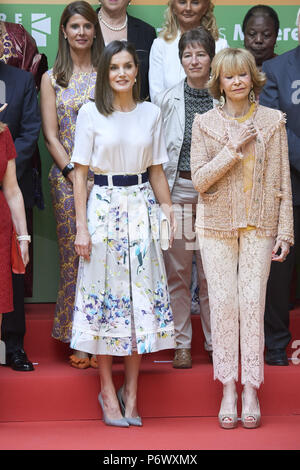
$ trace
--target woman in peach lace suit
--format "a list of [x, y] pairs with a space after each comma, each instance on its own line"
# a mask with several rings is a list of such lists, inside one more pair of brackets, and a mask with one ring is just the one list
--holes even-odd
[[264, 319], [265, 294], [271, 261], [284, 262], [293, 240], [292, 202], [285, 119], [280, 111], [264, 107], [255, 103], [255, 98], [265, 83], [265, 76], [257, 70], [254, 59], [250, 52], [240, 49], [225, 49], [217, 54], [212, 63], [212, 72], [208, 87], [213, 97], [220, 100], [220, 106], [202, 115], [197, 115], [194, 121], [192, 134], [191, 165], [193, 183], [199, 194], [196, 224], [204, 270], [207, 279], [211, 316], [214, 374], [223, 384], [223, 397], [219, 414], [219, 424], [226, 429], [237, 426], [237, 402], [236, 383], [238, 376], [239, 350], [241, 357], [242, 409], [241, 421], [244, 427], [253, 428], [260, 425], [260, 409], [256, 391], [263, 381]]

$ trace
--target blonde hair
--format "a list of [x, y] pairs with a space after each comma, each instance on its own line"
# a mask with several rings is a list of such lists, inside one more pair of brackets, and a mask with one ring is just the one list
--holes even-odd
[[239, 48], [226, 48], [217, 53], [212, 62], [211, 67], [211, 77], [207, 85], [209, 92], [214, 98], [219, 100], [221, 95], [220, 84], [220, 76], [221, 72], [233, 74], [239, 72], [245, 71], [245, 67], [249, 69], [251, 78], [253, 83], [253, 89], [256, 95], [261, 91], [266, 81], [266, 75], [258, 70], [253, 55], [247, 50]]
[[[160, 36], [168, 42], [175, 40], [178, 34], [179, 28], [179, 24], [176, 15], [174, 14], [173, 7], [174, 0], [169, 0], [167, 8], [164, 15], [165, 20]], [[202, 26], [209, 31], [212, 35], [216, 42], [219, 38], [219, 34], [216, 19], [213, 13], [214, 5], [211, 0], [207, 0], [208, 2], [208, 7], [206, 12], [201, 19], [200, 24], [197, 26]]]
[[0, 121], [0, 133], [2, 133], [7, 126], [7, 125]]

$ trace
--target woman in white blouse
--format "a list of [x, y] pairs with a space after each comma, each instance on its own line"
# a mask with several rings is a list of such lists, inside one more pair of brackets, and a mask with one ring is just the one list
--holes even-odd
[[161, 92], [175, 85], [185, 78], [185, 73], [180, 61], [178, 53], [178, 46], [179, 40], [182, 34], [201, 25], [207, 29], [212, 35], [216, 42], [216, 52], [229, 46], [225, 39], [219, 38], [218, 30], [215, 17], [213, 13], [214, 6], [211, 0], [169, 0], [168, 6], [165, 13], [165, 23], [159, 37], [154, 40], [150, 53], [149, 84], [151, 101], [154, 102], [157, 95]]
[[[139, 101], [139, 80], [137, 56], [132, 45], [122, 41], [113, 41], [105, 49], [100, 61], [97, 76], [95, 100], [82, 107], [79, 112], [76, 127], [75, 143], [72, 161], [75, 165], [74, 188], [77, 233], [75, 243], [77, 253], [81, 256], [78, 277], [74, 316], [72, 342], [73, 347], [97, 355], [99, 367], [101, 390], [98, 398], [103, 411], [103, 418], [106, 424], [116, 426], [143, 425], [137, 410], [137, 386], [141, 354], [174, 347], [174, 329], [164, 266], [159, 240], [158, 208], [156, 200], [170, 211], [171, 232], [174, 225], [169, 188], [162, 166], [168, 159], [162, 131], [160, 109], [152, 103]], [[112, 377], [112, 356], [124, 356], [125, 374], [124, 383], [116, 395]], [[87, 205], [86, 182], [89, 166], [95, 174], [95, 184], [89, 196]]]

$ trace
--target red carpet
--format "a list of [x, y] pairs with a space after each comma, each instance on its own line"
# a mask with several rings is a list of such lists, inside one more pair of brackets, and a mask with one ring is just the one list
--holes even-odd
[[[265, 383], [259, 392], [262, 412], [262, 427], [256, 430], [245, 430], [240, 426], [234, 430], [223, 430], [218, 427], [217, 418], [221, 392], [221, 385], [213, 380], [212, 367], [203, 348], [203, 338], [198, 316], [193, 316], [193, 368], [188, 370], [174, 370], [171, 365], [172, 351], [166, 351], [145, 356], [142, 363], [139, 388], [139, 409], [144, 421], [143, 428], [120, 429], [105, 426], [101, 420], [101, 413], [97, 400], [99, 385], [97, 371], [91, 368], [82, 371], [70, 367], [67, 362], [69, 347], [51, 338], [51, 330], [54, 304], [33, 305], [28, 303], [27, 308], [27, 330], [25, 348], [30, 359], [37, 364], [34, 371], [28, 373], [16, 372], [6, 367], [1, 367], [0, 408], [0, 450], [60, 449], [67, 450], [150, 449], [196, 450], [205, 449], [300, 449], [300, 367], [291, 361], [288, 367], [265, 366]], [[289, 351], [289, 358], [296, 351], [295, 358], [300, 359], [299, 345], [292, 342], [300, 338], [300, 309], [291, 312], [291, 329], [293, 337]], [[114, 366], [114, 376], [116, 387], [122, 383], [122, 360], [118, 359]]]
[[15, 450], [41, 449], [46, 450], [162, 450], [234, 450], [238, 449], [247, 450], [294, 450], [300, 448], [300, 416], [289, 416], [281, 417], [273, 416], [264, 418], [262, 426], [255, 430], [246, 430], [241, 427], [231, 430], [223, 430], [216, 425], [216, 418], [144, 418], [144, 427], [140, 428], [119, 429], [106, 426], [99, 420], [74, 421], [1, 423], [0, 437], [1, 435], [0, 449]]

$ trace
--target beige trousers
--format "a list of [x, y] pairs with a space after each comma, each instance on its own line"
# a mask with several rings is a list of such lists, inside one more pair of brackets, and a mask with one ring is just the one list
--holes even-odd
[[173, 311], [176, 341], [176, 349], [187, 348], [191, 348], [192, 333], [191, 314], [191, 282], [193, 257], [195, 252], [197, 269], [199, 290], [200, 315], [205, 341], [204, 348], [209, 351], [212, 351], [210, 324], [210, 314], [207, 287], [207, 283], [204, 275], [201, 257], [195, 232], [195, 228], [196, 206], [198, 198], [198, 194], [193, 187], [192, 181], [178, 177], [175, 182], [171, 195], [176, 218], [178, 225], [177, 233], [172, 247], [164, 252], [164, 257], [171, 301], [171, 306]]
[[238, 238], [218, 239], [211, 237], [205, 237], [202, 232], [198, 231], [200, 249], [205, 273], [207, 280], [211, 314], [214, 374], [214, 378], [220, 380], [223, 384], [233, 379], [238, 381], [239, 351], [241, 356], [241, 384], [248, 382], [258, 388], [263, 381], [264, 375], [264, 314], [266, 289], [271, 261], [271, 253], [274, 246], [274, 239], [258, 237], [255, 230], [241, 230]]

